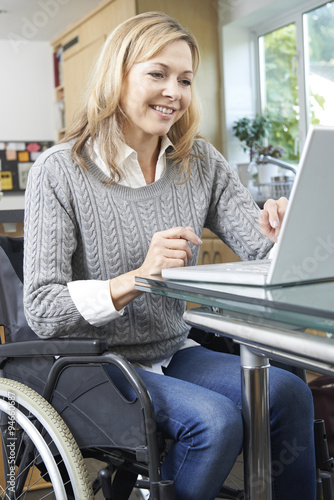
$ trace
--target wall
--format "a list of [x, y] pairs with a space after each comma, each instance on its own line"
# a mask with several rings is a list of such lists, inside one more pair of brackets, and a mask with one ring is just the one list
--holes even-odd
[[276, 0], [254, 0], [250, 2], [246, 0], [218, 0], [218, 7], [221, 42], [222, 102], [222, 125], [223, 133], [222, 142], [225, 155], [233, 168], [237, 163], [248, 163], [248, 155], [244, 153], [238, 140], [234, 137], [232, 128], [234, 121], [243, 116], [254, 116], [258, 110], [254, 67], [255, 63], [253, 36], [250, 27], [255, 18], [259, 20], [268, 5], [277, 4]]
[[223, 148], [227, 157], [231, 164], [248, 161], [248, 155], [243, 152], [240, 146], [240, 142], [234, 137], [232, 128], [234, 121], [244, 116], [253, 116], [256, 112], [257, 104], [253, 70], [254, 64], [254, 54], [252, 50], [252, 35], [248, 29], [228, 25], [223, 28], [222, 43], [224, 48], [223, 55], [223, 72], [224, 76], [223, 83], [224, 104], [222, 109], [225, 125], [225, 133], [223, 143]]
[[[218, 6], [222, 53], [222, 90], [223, 100], [222, 111], [223, 133], [222, 143], [225, 154], [232, 167], [242, 163], [248, 163], [249, 159], [248, 154], [243, 152], [239, 140], [234, 137], [232, 128], [235, 120], [245, 116], [253, 117], [259, 110], [259, 106], [256, 83], [255, 41], [252, 31], [252, 26], [272, 14], [278, 4], [277, 0], [255, 0], [251, 2], [244, 0], [218, 0]], [[282, 4], [286, 0], [280, 0]]]
[[239, 26], [249, 27], [260, 23], [272, 18], [279, 16], [286, 11], [305, 4], [308, 0], [218, 0], [218, 7], [221, 26], [223, 26], [233, 22], [239, 23]]
[[14, 51], [10, 42], [0, 40], [1, 77], [0, 82], [0, 107], [1, 111], [0, 128], [0, 140], [51, 140], [55, 138], [54, 106], [52, 52], [49, 42], [30, 42], [21, 46], [20, 50]]
[[[1, 67], [0, 90], [0, 141], [21, 140], [55, 140], [56, 134], [54, 111], [54, 90], [52, 52], [49, 42], [31, 42], [21, 45], [19, 50], [14, 50], [10, 41], [0, 40], [0, 55]], [[24, 209], [24, 195], [5, 194], [0, 202], [0, 211], [7, 210]]]
[[220, 18], [223, 25], [230, 23], [234, 21], [248, 16], [259, 9], [270, 4], [276, 0], [251, 0], [253, 1], [245, 0], [218, 0], [218, 5]]

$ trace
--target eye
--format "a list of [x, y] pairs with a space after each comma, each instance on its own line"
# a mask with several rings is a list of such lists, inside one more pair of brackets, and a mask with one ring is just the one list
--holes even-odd
[[164, 77], [163, 73], [159, 72], [150, 72], [149, 75], [156, 79], [162, 79]]
[[185, 80], [181, 80], [180, 82], [183, 86], [188, 87], [190, 87], [192, 83], [190, 80], [184, 79]]

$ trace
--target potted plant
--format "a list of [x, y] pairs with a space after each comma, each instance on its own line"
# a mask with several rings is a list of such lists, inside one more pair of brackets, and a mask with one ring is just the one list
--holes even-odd
[[255, 154], [254, 158], [257, 168], [257, 183], [262, 185], [271, 184], [274, 177], [278, 175], [279, 168], [277, 163], [273, 162], [272, 159], [280, 159], [284, 151], [284, 147], [275, 147], [272, 145], [264, 146], [256, 143], [255, 148]]
[[272, 145], [264, 146], [256, 143], [255, 148], [255, 162], [259, 159], [265, 160], [266, 157], [276, 158], [277, 159], [281, 158], [282, 155], [284, 151], [284, 147], [275, 147]]
[[241, 140], [243, 151], [249, 151], [250, 164], [256, 155], [256, 144], [261, 143], [264, 138], [271, 127], [271, 122], [270, 118], [266, 115], [257, 115], [253, 119], [246, 117], [241, 118], [234, 122], [233, 129], [234, 136]]
[[[269, 185], [273, 176], [277, 175], [278, 167], [265, 158], [269, 157], [279, 159], [282, 155], [284, 149], [280, 147], [276, 147], [272, 145], [264, 145], [264, 139], [268, 134], [274, 122], [268, 114], [262, 115], [257, 114], [254, 119], [244, 117], [234, 122], [233, 129], [234, 135], [241, 141], [243, 150], [249, 152], [249, 163], [246, 165], [238, 165], [239, 174], [241, 181], [251, 189], [250, 183], [258, 185]], [[247, 183], [242, 179], [248, 178]]]

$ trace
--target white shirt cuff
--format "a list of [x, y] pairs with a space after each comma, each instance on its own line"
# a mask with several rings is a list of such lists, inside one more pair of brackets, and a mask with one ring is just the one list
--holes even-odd
[[114, 319], [118, 318], [123, 315], [124, 309], [118, 312], [115, 308], [110, 293], [109, 284], [109, 280], [104, 281], [96, 280], [79, 280], [67, 283], [68, 289], [71, 297], [80, 314], [82, 315], [87, 322], [94, 326], [102, 326]]
[[268, 259], [273, 259], [273, 257], [277, 249], [277, 243], [274, 243], [273, 247], [270, 250], [268, 254]]

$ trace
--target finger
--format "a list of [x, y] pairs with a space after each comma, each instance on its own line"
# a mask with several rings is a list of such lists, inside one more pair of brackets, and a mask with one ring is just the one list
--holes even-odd
[[269, 221], [269, 213], [265, 210], [260, 210], [259, 219], [260, 226], [265, 228], [266, 227], [271, 228]]
[[259, 218], [260, 222], [265, 223], [269, 223], [269, 214], [266, 210], [262, 209], [263, 210], [260, 210]]
[[275, 242], [277, 241], [277, 239], [280, 229], [278, 228], [274, 229], [270, 224], [269, 219], [269, 215], [267, 211], [263, 210], [260, 211], [259, 219], [260, 229], [262, 234], [271, 240]]
[[[159, 272], [161, 272], [161, 269], [171, 268], [180, 267], [184, 267], [186, 266], [185, 262], [181, 259], [166, 259], [166, 260], [162, 266], [160, 268]], [[157, 274], [159, 273], [154, 273]]]
[[189, 227], [183, 228], [182, 226], [180, 233], [179, 238], [183, 239], [196, 245], [199, 246], [202, 244], [202, 240], [196, 235], [191, 227]]
[[201, 245], [202, 243], [201, 239], [196, 235], [191, 227], [184, 227], [180, 226], [182, 227], [175, 227], [167, 230], [160, 233], [163, 237], [170, 239], [184, 239], [196, 245]]
[[183, 239], [167, 239], [167, 238], [163, 240], [163, 245], [165, 248], [164, 254], [170, 256], [170, 258], [174, 258], [171, 252], [176, 254], [178, 256], [175, 258], [182, 258], [184, 257], [179, 257], [179, 255], [185, 256], [188, 262], [191, 259], [192, 253], [187, 240]]
[[[159, 258], [183, 258], [186, 264], [191, 258], [192, 254], [188, 241], [182, 238], [166, 238], [166, 232], [155, 233], [152, 239], [150, 246], [149, 253], [154, 259]], [[177, 252], [176, 256], [174, 252]]]
[[266, 236], [269, 237], [271, 236], [272, 231], [274, 231], [274, 230], [271, 226], [269, 220], [269, 215], [267, 211], [263, 210], [261, 210], [259, 216], [259, 222], [261, 233]]
[[277, 200], [277, 208], [280, 221], [281, 223], [283, 219], [286, 211], [287, 210], [288, 202], [289, 202], [287, 198], [283, 197], [282, 197]]
[[[191, 257], [191, 251], [189, 255], [189, 253], [185, 251], [179, 250], [173, 250], [167, 249], [164, 253], [164, 257], [168, 260], [176, 261], [180, 261], [183, 262], [177, 266], [186, 266], [188, 262]], [[175, 266], [175, 261], [174, 264]]]
[[275, 229], [279, 227], [280, 223], [280, 219], [278, 211], [278, 206], [275, 200], [270, 199], [265, 202], [263, 209], [268, 215], [268, 220], [271, 227]]

